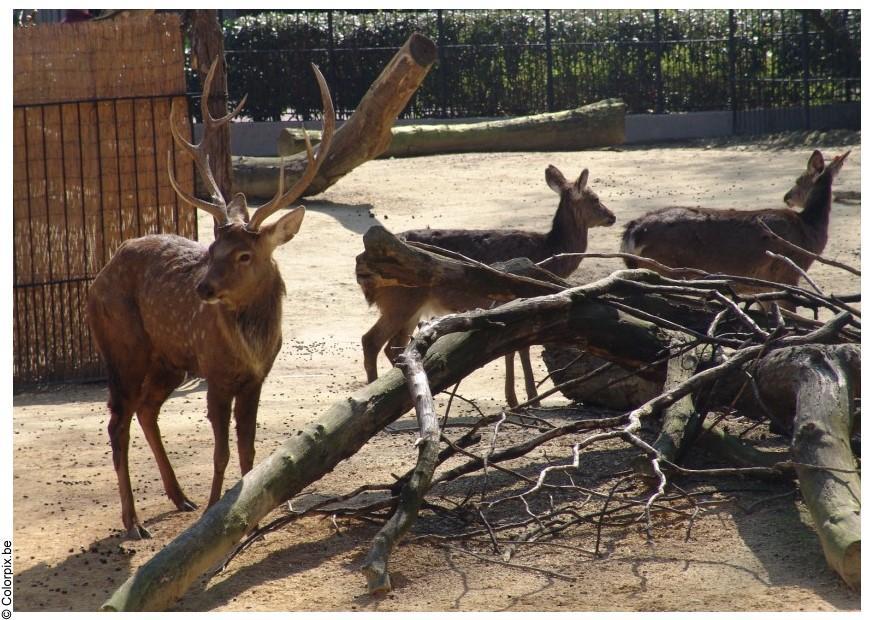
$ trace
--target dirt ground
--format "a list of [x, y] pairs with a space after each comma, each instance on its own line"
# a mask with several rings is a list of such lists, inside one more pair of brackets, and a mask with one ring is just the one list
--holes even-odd
[[[423, 542], [402, 545], [392, 557], [393, 592], [383, 597], [367, 596], [359, 568], [376, 526], [309, 517], [257, 543], [219, 576], [202, 578], [173, 609], [202, 611], [283, 610], [564, 610], [857, 610], [861, 601], [827, 567], [804, 505], [789, 485], [731, 481], [715, 497], [738, 499], [703, 507], [688, 533], [685, 519], [660, 522], [649, 545], [639, 524], [604, 531], [605, 556], [597, 559], [572, 547], [593, 548], [593, 527], [579, 527], [560, 540], [569, 547], [524, 547], [512, 562], [572, 575], [575, 582], [491, 562]], [[803, 168], [813, 147], [803, 143], [708, 143], [557, 153], [472, 154], [374, 161], [360, 167], [317, 200], [311, 202], [300, 236], [275, 253], [288, 287], [284, 316], [284, 346], [263, 389], [257, 436], [257, 462], [339, 398], [364, 385], [360, 338], [375, 320], [354, 280], [354, 256], [362, 250], [361, 234], [371, 226], [382, 225], [393, 231], [427, 227], [547, 229], [558, 199], [545, 184], [543, 169], [552, 162], [570, 178], [588, 166], [591, 186], [618, 217], [614, 227], [590, 230], [589, 247], [594, 252], [616, 251], [624, 223], [648, 210], [673, 204], [740, 208], [781, 207], [781, 198]], [[21, 611], [94, 610], [137, 568], [198, 518], [202, 512], [176, 513], [163, 494], [158, 471], [138, 425], [132, 432], [131, 466], [138, 511], [155, 538], [136, 542], [122, 539], [119, 501], [106, 431], [105, 387], [99, 384], [48, 389], [14, 395], [14, 453], [15, 609]], [[212, 434], [205, 416], [205, 385], [194, 380], [171, 396], [160, 419], [166, 446], [184, 490], [194, 501], [205, 504], [211, 476]], [[364, 482], [387, 482], [414, 463], [414, 433], [382, 433], [309, 490], [322, 494], [349, 491]], [[827, 136], [814, 145], [831, 154], [854, 148], [834, 188], [846, 201], [834, 202], [827, 256], [860, 265], [860, 153], [858, 133]], [[503, 367], [496, 361], [466, 379], [458, 391], [488, 414], [497, 412], [503, 400]], [[628, 465], [629, 451], [602, 448], [584, 455], [582, 473], [597, 486]], [[816, 263], [809, 273], [824, 289], [839, 292], [859, 291], [859, 282], [845, 273]], [[619, 260], [585, 261], [574, 278], [585, 282], [621, 267]], [[552, 457], [570, 459], [568, 438], [549, 452]], [[201, 216], [201, 241], [212, 238], [211, 220]], [[440, 517], [425, 514], [413, 532], [433, 526]], [[474, 416], [474, 408], [454, 404], [452, 416]], [[237, 482], [235, 448], [225, 488]], [[556, 395], [543, 403], [548, 408], [567, 404]], [[536, 350], [536, 376], [546, 374]], [[485, 547], [470, 550], [496, 560]], [[741, 509], [765, 498], [751, 513]], [[539, 464], [545, 455], [532, 455], [532, 467]]]

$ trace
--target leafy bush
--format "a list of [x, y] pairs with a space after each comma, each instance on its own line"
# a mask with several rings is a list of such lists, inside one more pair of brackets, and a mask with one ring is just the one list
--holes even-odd
[[[441, 10], [442, 34], [438, 27], [438, 11], [306, 10], [281, 12], [254, 12], [226, 22], [225, 29], [231, 99], [250, 93], [246, 112], [256, 120], [275, 120], [292, 114], [307, 119], [322, 108], [308, 62], [319, 63], [332, 89], [339, 116], [348, 116], [390, 58], [412, 32], [420, 32], [441, 46], [439, 63], [429, 74], [404, 114], [408, 116], [489, 116], [539, 113], [547, 110], [547, 52], [544, 10]], [[555, 109], [569, 108], [607, 97], [622, 97], [633, 112], [658, 110], [660, 91], [665, 110], [676, 111], [728, 108], [730, 104], [728, 10], [661, 10], [658, 31], [654, 10], [551, 10], [552, 83]], [[805, 42], [801, 34], [801, 11], [753, 9], [735, 11], [737, 96], [741, 108], [801, 105]], [[859, 100], [860, 50], [860, 11], [820, 10], [827, 32], [809, 22], [808, 57], [812, 85], [812, 104], [847, 98]], [[657, 80], [659, 58], [662, 81]]]

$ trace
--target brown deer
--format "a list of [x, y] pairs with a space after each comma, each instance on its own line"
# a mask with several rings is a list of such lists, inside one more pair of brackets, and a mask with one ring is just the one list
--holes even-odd
[[[819, 150], [815, 150], [810, 157], [807, 163], [805, 172], [796, 179], [795, 185], [785, 194], [783, 201], [789, 206], [800, 208], [804, 207], [805, 200], [813, 185], [816, 178], [824, 171], [825, 165], [824, 157]], [[843, 163], [847, 153], [843, 156], [837, 156], [832, 159], [834, 177], [839, 172]]]
[[[586, 250], [589, 227], [612, 226], [616, 218], [587, 185], [589, 171], [585, 168], [574, 183], [569, 182], [557, 168], [550, 164], [545, 171], [547, 185], [561, 196], [549, 233], [541, 233], [518, 230], [417, 230], [400, 233], [398, 237], [403, 240], [422, 243], [453, 251], [486, 264], [522, 257], [538, 262], [562, 253], [581, 253]], [[392, 362], [407, 343], [422, 315], [465, 311], [485, 306], [491, 303], [473, 291], [399, 287], [372, 289], [367, 278], [357, 277], [369, 304], [377, 304], [381, 317], [362, 338], [364, 362], [368, 383], [377, 379], [377, 360], [380, 349], [385, 345], [385, 353]], [[567, 277], [580, 265], [581, 257], [561, 257], [546, 263], [544, 267], [560, 277]], [[517, 401], [513, 386], [513, 353], [506, 356], [506, 377], [505, 394], [509, 404], [516, 407]], [[537, 394], [527, 348], [520, 351], [529, 399]]]
[[[622, 236], [621, 251], [655, 260], [669, 267], [689, 267], [715, 273], [752, 277], [794, 286], [798, 284], [801, 274], [790, 265], [767, 255], [766, 250], [785, 255], [806, 272], [814, 261], [812, 257], [781, 247], [760, 227], [760, 219], [781, 238], [818, 255], [826, 247], [832, 198], [832, 184], [850, 151], [834, 158], [829, 165], [823, 167], [823, 158], [817, 150], [810, 159], [808, 169], [784, 198], [788, 204], [801, 199], [803, 203], [801, 212], [785, 208], [764, 209], [748, 211], [677, 207], [665, 208], [648, 213], [628, 223]], [[638, 266], [634, 259], [624, 259], [628, 267]], [[793, 304], [783, 300], [779, 305], [792, 310]], [[762, 290], [743, 286], [739, 290]]]
[[88, 323], [107, 366], [110, 419], [108, 428], [122, 505], [122, 520], [130, 537], [147, 539], [150, 535], [137, 518], [129, 475], [128, 454], [130, 423], [135, 412], [156, 460], [167, 495], [180, 511], [195, 511], [196, 505], [183, 494], [163, 446], [157, 420], [161, 406], [188, 373], [206, 378], [208, 415], [214, 434], [214, 467], [209, 506], [219, 500], [229, 456], [228, 440], [232, 399], [241, 472], [245, 475], [253, 466], [256, 417], [262, 385], [281, 346], [281, 306], [286, 287], [271, 254], [277, 247], [291, 240], [300, 228], [305, 213], [304, 206], [292, 210], [273, 223], [263, 223], [269, 215], [292, 204], [301, 196], [326, 158], [334, 131], [334, 112], [327, 86], [317, 67], [313, 66], [321, 93], [324, 110], [324, 134], [316, 155], [307, 144], [308, 166], [301, 177], [285, 194], [282, 165], [275, 199], [256, 210], [250, 221], [245, 195], [237, 193], [227, 205], [213, 178], [203, 140], [239, 113], [246, 99], [231, 113], [217, 120], [208, 114], [207, 101], [216, 67], [214, 62], [206, 78], [202, 100], [205, 135], [197, 145], [185, 142], [176, 126], [179, 115], [172, 108], [170, 123], [175, 142], [191, 156], [213, 198], [208, 202], [187, 193], [176, 184], [168, 153], [169, 180], [182, 201], [211, 213], [215, 221], [215, 240], [208, 248], [176, 235], [153, 235], [126, 241], [94, 280], [88, 295]]

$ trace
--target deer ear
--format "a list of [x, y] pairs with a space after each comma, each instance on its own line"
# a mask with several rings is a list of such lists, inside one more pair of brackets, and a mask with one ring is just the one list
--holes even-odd
[[577, 180], [575, 184], [576, 190], [581, 191], [586, 186], [588, 179], [589, 172], [587, 168], [584, 168]]
[[305, 208], [301, 206], [294, 209], [275, 222], [268, 224], [262, 225], [260, 231], [261, 235], [268, 240], [272, 247], [276, 247], [286, 243], [292, 239], [300, 229], [305, 213]]
[[238, 218], [245, 223], [249, 223], [249, 214], [247, 206], [247, 202], [244, 194], [238, 192], [233, 197], [227, 208], [229, 221]]
[[557, 193], [561, 194], [568, 184], [568, 183], [563, 174], [559, 169], [552, 165], [549, 165], [545, 170], [545, 177], [547, 185]]
[[822, 153], [818, 150], [815, 150], [812, 154], [808, 161], [807, 168], [807, 173], [821, 173], [824, 169], [824, 161]]

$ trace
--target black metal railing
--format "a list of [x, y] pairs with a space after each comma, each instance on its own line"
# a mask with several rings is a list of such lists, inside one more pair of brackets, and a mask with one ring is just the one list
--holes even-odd
[[321, 111], [318, 94], [307, 63], [320, 63], [333, 88], [339, 117], [348, 117], [389, 58], [413, 31], [421, 32], [439, 44], [438, 61], [402, 115], [415, 118], [440, 118], [529, 114], [574, 107], [603, 98], [621, 97], [632, 113], [801, 108], [804, 127], [812, 128], [823, 115], [812, 114], [812, 107], [860, 102], [860, 10], [764, 9], [722, 10], [406, 10], [390, 11], [314, 10], [240, 16], [225, 23], [232, 100], [249, 92], [248, 112], [254, 120], [307, 119]]
[[18, 105], [13, 105], [13, 382], [17, 388], [37, 383], [89, 379], [103, 375], [102, 364], [86, 323], [87, 290], [98, 273], [124, 240], [152, 233], [172, 233], [197, 239], [197, 217], [193, 210], [182, 206], [167, 177], [168, 153], [182, 187], [192, 186], [193, 166], [173, 145], [166, 122], [173, 102], [187, 103], [183, 95], [157, 95], [125, 98]]

